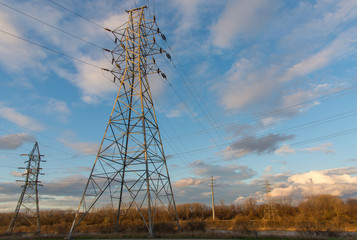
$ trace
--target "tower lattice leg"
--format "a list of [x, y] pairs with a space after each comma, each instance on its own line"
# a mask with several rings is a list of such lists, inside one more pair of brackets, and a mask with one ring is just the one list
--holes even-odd
[[129, 15], [128, 22], [123, 26], [111, 31], [114, 37], [116, 46], [111, 52], [114, 67], [111, 71], [114, 76], [113, 80], [119, 83], [119, 90], [95, 161], [89, 177], [70, 231], [69, 237], [82, 220], [96, 204], [102, 206], [108, 203], [113, 209], [113, 213], [116, 215], [113, 230], [119, 231], [122, 223], [129, 214], [134, 212], [141, 218], [148, 230], [149, 236], [154, 237], [154, 226], [157, 215], [166, 212], [179, 224], [175, 202], [163, 147], [147, 75], [160, 72], [155, 63], [153, 56], [164, 51], [156, 44], [155, 35], [160, 33], [153, 20], [147, 20], [144, 15], [144, 7], [127, 11]]

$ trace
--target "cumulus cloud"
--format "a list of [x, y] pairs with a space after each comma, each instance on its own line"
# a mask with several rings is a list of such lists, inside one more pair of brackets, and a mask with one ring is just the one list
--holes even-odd
[[279, 143], [295, 138], [295, 135], [268, 134], [268, 135], [261, 137], [257, 137], [253, 136], [246, 138], [242, 140], [238, 140], [233, 143], [228, 147], [224, 149], [222, 153], [225, 157], [229, 159], [234, 157], [238, 158], [243, 156], [249, 153], [253, 153], [260, 154], [267, 152], [268, 153], [274, 152], [275, 150], [279, 148]]
[[215, 185], [215, 193], [223, 199], [230, 201], [234, 201], [237, 192], [246, 192], [248, 189], [243, 182], [254, 177], [257, 173], [252, 169], [246, 166], [234, 164], [219, 165], [206, 163], [202, 161], [198, 160], [190, 164], [195, 177], [189, 177], [178, 180], [173, 185], [175, 193], [175, 198], [180, 202], [191, 202], [196, 201], [205, 202], [210, 200], [211, 189], [209, 184], [212, 176], [214, 177]]
[[220, 103], [228, 110], [237, 110], [255, 103], [261, 99], [268, 97], [272, 91], [276, 91], [276, 69], [262, 69], [258, 66], [256, 60], [242, 58], [237, 60], [232, 66], [230, 70], [225, 75], [225, 81], [221, 81], [217, 84], [213, 86], [212, 90], [218, 90], [220, 97]]
[[180, 24], [178, 28], [177, 27], [176, 32], [182, 34], [188, 31], [193, 28], [197, 25], [199, 13], [198, 15], [197, 12], [200, 8], [199, 7], [201, 3], [205, 2], [201, 0], [189, 1], [184, 1], [176, 0], [172, 2], [177, 6], [177, 12], [180, 16], [180, 21], [179, 19]]
[[257, 31], [263, 28], [269, 21], [275, 12], [278, 8], [279, 2], [277, 1], [261, 1], [257, 0], [245, 1], [240, 0], [236, 1], [228, 1], [224, 11], [218, 20], [211, 28], [212, 35], [213, 39], [213, 44], [219, 47], [226, 48], [231, 46], [233, 41], [237, 38], [237, 35], [250, 36], [254, 35]]
[[[47, 56], [45, 54], [41, 49], [32, 46], [28, 43], [9, 35], [1, 32], [0, 45], [0, 59], [1, 65], [6, 67], [7, 70], [14, 71], [19, 71], [24, 69], [35, 68], [39, 70], [44, 68], [37, 62]], [[15, 19], [14, 14], [0, 10], [0, 29], [9, 33], [20, 37], [24, 37], [19, 31], [15, 23]]]
[[[95, 68], [89, 65], [80, 63], [75, 63], [78, 70], [78, 72], [72, 80], [73, 85], [74, 83], [78, 88], [82, 90], [82, 100], [87, 103], [95, 103], [99, 101], [99, 99], [103, 99], [107, 94], [117, 92], [119, 87], [109, 80], [113, 78], [113, 76], [109, 75], [108, 78], [104, 77], [100, 69]], [[105, 58], [98, 59], [94, 59], [87, 57], [82, 57], [82, 60], [93, 63], [94, 65], [102, 67], [106, 67], [107, 69], [111, 69], [109, 61]]]
[[277, 187], [273, 189], [271, 193], [273, 197], [289, 196], [293, 196], [301, 198], [306, 195], [317, 194], [329, 194], [336, 195], [343, 198], [352, 197], [356, 197], [357, 187], [357, 177], [352, 177], [351, 174], [357, 174], [357, 167], [349, 168], [345, 168], [333, 169], [318, 171], [311, 171], [306, 173], [298, 174], [293, 175], [288, 178], [288, 184], [284, 187]]
[[35, 141], [35, 137], [32, 135], [28, 133], [23, 132], [23, 133], [12, 134], [8, 135], [4, 135], [0, 136], [0, 149], [5, 149], [9, 150], [16, 149], [22, 146], [24, 143], [29, 142], [33, 142]]
[[203, 179], [193, 178], [189, 177], [191, 178], [187, 178], [181, 179], [177, 181], [173, 184], [174, 187], [183, 188], [181, 187], [195, 186], [199, 185], [203, 183], [207, 183], [207, 179]]

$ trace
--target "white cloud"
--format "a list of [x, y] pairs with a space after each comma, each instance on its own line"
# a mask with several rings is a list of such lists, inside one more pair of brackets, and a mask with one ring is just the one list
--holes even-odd
[[297, 77], [306, 75], [324, 67], [333, 61], [337, 59], [337, 60], [346, 55], [350, 54], [357, 42], [356, 38], [357, 36], [357, 28], [353, 28], [342, 33], [331, 43], [326, 47], [309, 57], [303, 60], [289, 68], [279, 81], [283, 81], [281, 82], [289, 81]]
[[218, 47], [227, 48], [231, 46], [238, 35], [243, 36], [250, 36], [254, 34], [258, 31], [263, 28], [263, 26], [269, 22], [269, 20], [277, 9], [279, 2], [277, 1], [266, 1], [252, 0], [248, 1], [240, 0], [232, 0], [227, 2], [226, 7], [224, 11], [217, 22], [211, 28], [212, 35], [213, 39], [213, 44]]
[[22, 177], [24, 173], [23, 173], [16, 171], [11, 171], [10, 174], [15, 177]]
[[7, 135], [0, 136], [0, 149], [16, 149], [22, 146], [24, 143], [29, 142], [33, 142], [35, 141], [35, 137], [28, 133], [22, 132], [24, 133], [20, 133]]
[[351, 197], [356, 197], [357, 187], [357, 177], [353, 177], [349, 174], [357, 173], [357, 168], [355, 167], [353, 168], [345, 168], [333, 169], [318, 171], [312, 171], [305, 173], [292, 175], [292, 176], [288, 178], [288, 185], [284, 187], [280, 187], [274, 188], [271, 193], [273, 197], [290, 196], [296, 196], [300, 198], [306, 195], [316, 194], [330, 194], [339, 196], [344, 198]]
[[205, 179], [191, 178], [192, 177], [188, 178], [181, 179], [177, 181], [173, 184], [174, 187], [181, 188], [191, 186], [197, 186], [202, 184], [203, 183], [207, 183], [208, 181], [208, 179]]
[[290, 147], [292, 146], [285, 144], [282, 147], [278, 148], [275, 152], [275, 154], [281, 155], [283, 156], [289, 154], [295, 154], [296, 150]]
[[[46, 56], [42, 50], [38, 48], [15, 37], [9, 35], [5, 33], [1, 32], [0, 43], [0, 61], [3, 66], [8, 70], [13, 71], [17, 71], [25, 69], [34, 68], [39, 70], [43, 67], [37, 62]], [[24, 37], [19, 31], [19, 30], [14, 23], [14, 14], [7, 13], [0, 10], [0, 28], [1, 30], [20, 37]]]
[[219, 92], [220, 96], [220, 103], [228, 110], [237, 110], [249, 105], [257, 103], [257, 101], [269, 97], [271, 92], [276, 90], [276, 69], [272, 68], [267, 70], [263, 69], [257, 70], [259, 67], [255, 61], [243, 58], [237, 60], [226, 74], [225, 82], [220, 81], [211, 89]]
[[310, 152], [308, 153], [317, 152], [322, 152], [326, 154], [331, 154], [335, 153], [335, 150], [331, 148], [333, 148], [333, 144], [331, 143], [324, 143], [317, 146], [300, 149], [294, 149], [289, 145], [284, 145], [275, 151], [275, 154], [285, 156], [283, 155], [294, 154], [297, 152]]
[[171, 109], [167, 114], [166, 112], [166, 116], [169, 118], [175, 118], [183, 116], [185, 114], [189, 113], [189, 111], [186, 106], [182, 103], [178, 103], [175, 108]]
[[330, 148], [334, 147], [332, 143], [323, 143], [323, 144], [313, 147], [303, 149], [303, 151], [312, 152], [322, 152], [327, 154], [334, 153], [335, 153], [335, 150]]
[[196, 26], [198, 25], [198, 19], [199, 13], [198, 15], [198, 10], [200, 10], [199, 5], [205, 2], [201, 0], [197, 0], [185, 1], [176, 0], [174, 1], [173, 1], [175, 6], [177, 7], [177, 13], [179, 13], [180, 17], [179, 23], [180, 22], [179, 26], [176, 30], [175, 29], [176, 33], [182, 34], [190, 30]]
[[52, 114], [58, 119], [63, 122], [68, 122], [68, 116], [71, 112], [69, 108], [66, 103], [67, 102], [62, 101], [52, 98], [50, 98], [50, 99], [45, 107], [45, 111], [50, 114]]
[[268, 174], [272, 172], [273, 171], [272, 166], [273, 165], [270, 165], [266, 167], [264, 171], [266, 175], [267, 174]]
[[125, 13], [121, 14], [115, 14], [111, 15], [105, 19], [104, 19], [100, 21], [100, 25], [104, 26], [109, 29], [112, 30], [113, 30], [119, 27], [128, 21], [129, 14]]
[[44, 130], [45, 126], [40, 123], [36, 120], [30, 117], [20, 113], [14, 108], [7, 107], [4, 103], [0, 102], [0, 116], [8, 121], [25, 128], [34, 131], [40, 131]]
[[[82, 100], [87, 103], [95, 103], [99, 101], [98, 97], [99, 98], [104, 98], [107, 94], [119, 91], [118, 90], [118, 86], [112, 82], [113, 76], [109, 73], [105, 73], [101, 70], [93, 67], [89, 65], [80, 63], [76, 63], [76, 65], [78, 72], [71, 81], [74, 84], [80, 89], [82, 90]], [[83, 57], [82, 60], [89, 62], [97, 66], [106, 68], [111, 70], [110, 63], [106, 58], [102, 58], [98, 60], [95, 60], [87, 57]]]
[[99, 145], [98, 143], [88, 142], [73, 142], [69, 141], [66, 139], [62, 139], [58, 140], [60, 141], [68, 147], [69, 147], [83, 154], [90, 155], [96, 155], [99, 149]]

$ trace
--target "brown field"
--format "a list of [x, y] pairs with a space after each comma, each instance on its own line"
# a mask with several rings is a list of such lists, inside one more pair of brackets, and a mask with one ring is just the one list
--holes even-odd
[[[273, 210], [267, 211], [269, 207], [265, 204], [258, 205], [256, 199], [248, 199], [242, 204], [225, 205], [223, 202], [215, 207], [216, 221], [212, 221], [212, 211], [210, 207], [204, 204], [198, 203], [183, 204], [176, 206], [182, 231], [178, 230], [177, 225], [170, 219], [169, 214], [162, 209], [158, 210], [154, 231], [156, 237], [177, 238], [225, 238], [256, 239], [255, 234], [261, 239], [273, 239], [272, 236], [279, 237], [274, 239], [357, 239], [357, 199], [348, 199], [344, 201], [338, 197], [330, 195], [320, 195], [310, 197], [296, 205], [292, 205], [289, 199], [276, 200], [273, 205]], [[145, 238], [147, 231], [140, 218], [137, 211], [132, 210], [123, 223], [120, 229], [120, 233], [113, 233], [115, 211], [108, 207], [103, 207], [92, 211], [86, 216], [76, 230], [74, 236], [82, 239], [87, 238]], [[40, 212], [41, 228], [41, 235], [28, 235], [24, 238], [39, 239], [63, 239], [69, 231], [75, 214], [74, 210], [44, 210]], [[24, 239], [20, 233], [33, 231], [23, 218], [19, 218], [19, 223], [14, 230], [15, 234], [6, 234], [7, 229], [13, 213], [0, 213], [0, 239]], [[271, 212], [271, 218], [267, 218], [267, 212]]]

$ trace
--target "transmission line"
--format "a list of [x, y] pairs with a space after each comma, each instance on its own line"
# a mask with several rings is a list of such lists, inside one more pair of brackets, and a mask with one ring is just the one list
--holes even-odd
[[103, 48], [94, 43], [88, 41], [73, 34], [57, 27], [41, 20], [28, 14], [17, 9], [4, 3], [0, 1], [0, 4], [12, 10], [24, 15], [45, 25], [57, 30], [70, 36], [84, 42], [100, 49], [103, 50]]
[[[226, 128], [230, 127], [234, 127], [234, 124], [245, 123], [249, 122], [250, 121], [257, 120], [264, 116], [265, 117], [277, 114], [276, 112], [284, 112], [299, 107], [297, 106], [302, 106], [310, 103], [317, 100], [322, 100], [322, 99], [326, 100], [332, 98], [331, 96], [336, 95], [334, 94], [339, 94], [341, 95], [334, 96], [334, 98], [340, 97], [340, 96], [344, 96], [348, 94], [356, 92], [356, 90], [357, 86], [353, 86], [349, 88], [347, 88], [342, 90], [327, 94], [321, 96], [313, 99], [296, 104], [286, 107], [274, 110], [270, 112], [260, 114], [259, 116], [255, 117], [251, 117], [240, 120], [236, 122], [221, 124], [221, 127], [225, 127]], [[181, 137], [186, 136], [194, 135], [203, 133], [203, 131], [197, 131], [192, 133], [181, 135]], [[207, 129], [208, 131], [216, 129], [216, 127], [211, 128]], [[346, 93], [342, 93], [349, 90], [354, 90]], [[176, 137], [171, 137], [174, 138]]]
[[90, 19], [83, 16], [75, 12], [52, 0], [48, 0], [57, 6], [63, 9], [64, 9], [69, 12], [93, 24], [102, 29], [105, 29], [105, 27], [97, 23], [92, 20], [90, 20]]
[[108, 70], [107, 69], [100, 67], [97, 66], [93, 64], [75, 57], [73, 57], [69, 55], [64, 53], [50, 48], [37, 43], [27, 39], [21, 37], [3, 30], [1, 28], [0, 31], [1, 32], [5, 34], [9, 35], [13, 37], [29, 43], [37, 46], [47, 50], [58, 54], [63, 56], [77, 61], [88, 65], [98, 69], [104, 70]]

